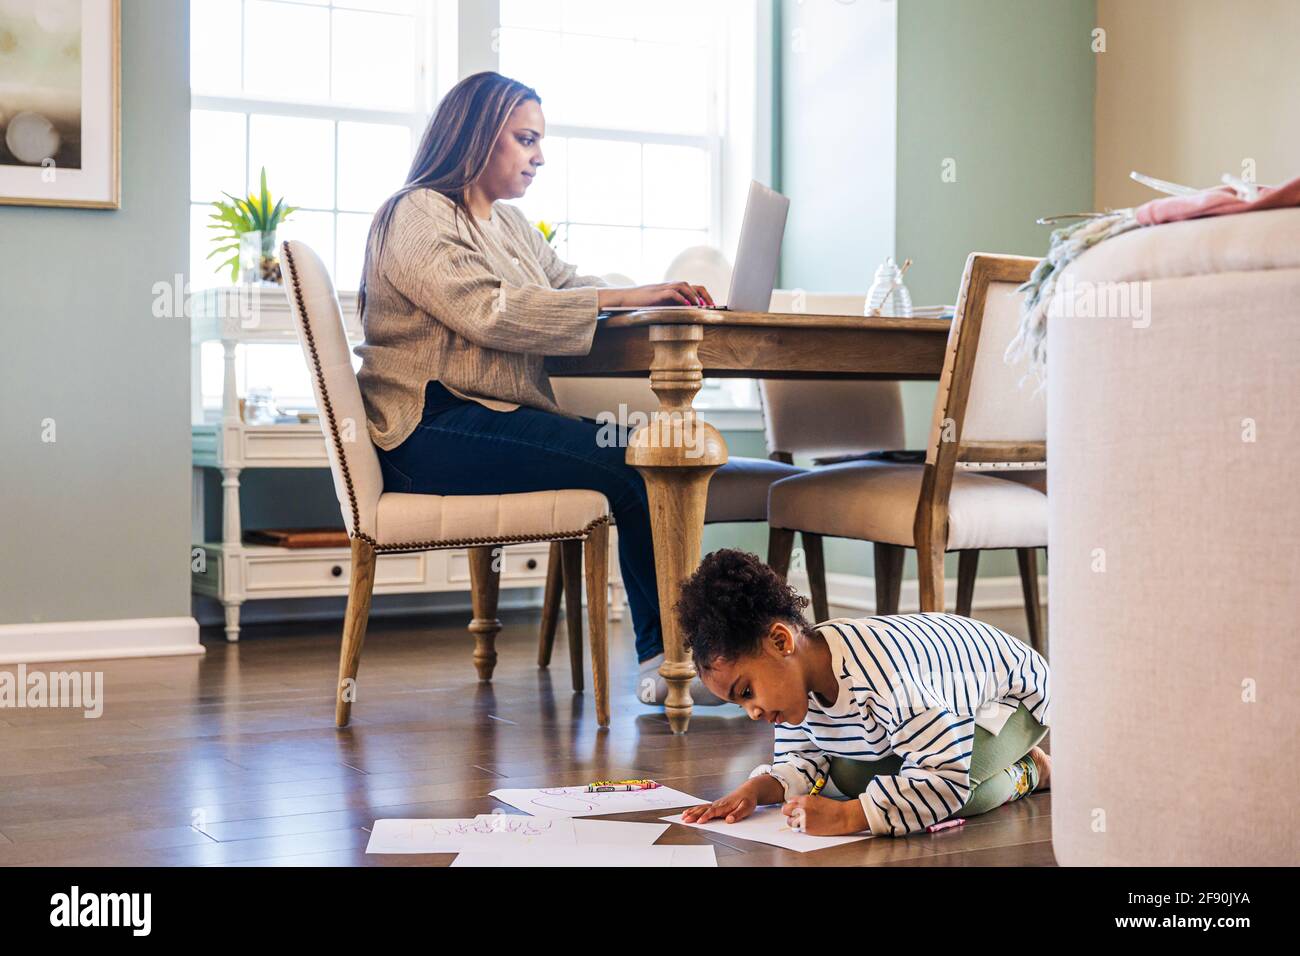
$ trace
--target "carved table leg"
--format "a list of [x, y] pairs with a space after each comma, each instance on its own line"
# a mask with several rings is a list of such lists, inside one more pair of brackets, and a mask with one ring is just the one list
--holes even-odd
[[682, 582], [699, 564], [708, 484], [713, 472], [727, 461], [727, 448], [721, 435], [713, 426], [698, 419], [692, 403], [702, 384], [702, 367], [697, 354], [703, 331], [698, 325], [653, 326], [648, 333], [654, 350], [649, 383], [661, 402], [650, 423], [639, 427], [630, 438], [626, 461], [644, 475], [649, 499], [665, 656], [660, 672], [667, 682], [666, 716], [674, 733], [686, 733], [693, 709], [688, 687], [697, 672], [687, 656], [673, 609]]

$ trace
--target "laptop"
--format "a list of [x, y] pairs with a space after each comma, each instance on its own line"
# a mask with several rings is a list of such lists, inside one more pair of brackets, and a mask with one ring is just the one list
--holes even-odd
[[[709, 311], [768, 311], [775, 282], [789, 206], [789, 198], [753, 180], [750, 186], [726, 305], [716, 307]], [[600, 310], [602, 315], [651, 309], [657, 310], [699, 308], [685, 305], [613, 307]]]

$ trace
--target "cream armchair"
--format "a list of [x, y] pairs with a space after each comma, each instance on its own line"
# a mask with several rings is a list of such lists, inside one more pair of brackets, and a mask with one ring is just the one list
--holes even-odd
[[[386, 553], [468, 548], [474, 616], [469, 628], [475, 638], [474, 662], [481, 680], [490, 680], [496, 661], [495, 639], [502, 623], [496, 618], [500, 576], [493, 554], [502, 545], [531, 541], [564, 541], [575, 558], [585, 549], [593, 675], [598, 724], [609, 723], [606, 632], [606, 609], [609, 508], [605, 496], [590, 490], [561, 490], [499, 495], [446, 496], [384, 492], [378, 456], [367, 431], [365, 411], [332, 281], [320, 258], [302, 242], [288, 241], [281, 245], [287, 292], [311, 376], [337, 496], [352, 547], [351, 578], [343, 631], [336, 709], [337, 726], [348, 724], [371, 602], [377, 556]], [[581, 628], [579, 623], [577, 659], [581, 660]]]
[[1053, 314], [1048, 323], [1049, 538], [1053, 559], [1049, 590], [1052, 624], [1052, 827], [1056, 860], [1065, 865], [1215, 866], [1294, 866], [1300, 859], [1300, 817], [1295, 814], [1300, 720], [1300, 499], [1294, 487], [1300, 462], [1300, 384], [1300, 209], [1282, 209], [1146, 227], [1096, 245], [1062, 274], [1062, 286], [1142, 306], [1126, 315]]

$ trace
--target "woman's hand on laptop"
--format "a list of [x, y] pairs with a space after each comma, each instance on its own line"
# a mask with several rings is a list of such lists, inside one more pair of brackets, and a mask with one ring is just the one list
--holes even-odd
[[674, 305], [681, 306], [685, 305], [711, 308], [715, 305], [709, 292], [704, 286], [681, 282], [669, 282], [657, 284], [620, 288], [603, 287], [598, 290], [598, 308], [625, 307], [637, 307], [652, 308], [656, 306]]

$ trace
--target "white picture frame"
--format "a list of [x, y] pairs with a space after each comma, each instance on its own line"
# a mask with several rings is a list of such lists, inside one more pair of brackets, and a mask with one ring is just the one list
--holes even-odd
[[0, 78], [0, 204], [120, 209], [120, 0], [5, 0], [0, 5], [0, 42], [11, 54]]

